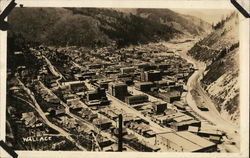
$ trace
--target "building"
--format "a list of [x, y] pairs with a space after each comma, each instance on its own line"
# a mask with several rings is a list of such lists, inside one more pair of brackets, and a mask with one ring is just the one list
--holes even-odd
[[181, 97], [180, 92], [176, 91], [172, 91], [174, 92], [169, 92], [159, 93], [159, 97], [163, 99], [165, 101], [169, 103], [173, 103], [175, 101], [180, 101]]
[[147, 65], [143, 65], [142, 70], [145, 71], [156, 70], [157, 68], [157, 66], [156, 65], [152, 65], [146, 64]]
[[122, 67], [124, 68], [120, 68], [122, 74], [127, 74], [132, 73], [136, 70], [135, 69], [134, 67]]
[[164, 116], [160, 118], [156, 118], [161, 121], [159, 122], [177, 131], [179, 131], [188, 130], [189, 126], [192, 126], [201, 127], [201, 122], [196, 120], [192, 117], [183, 113], [179, 112], [168, 111], [165, 116]]
[[155, 86], [159, 88], [163, 87], [168, 86], [169, 83], [168, 80], [159, 80], [161, 81], [157, 81], [153, 82], [157, 85]]
[[160, 71], [152, 70], [150, 71], [145, 71], [141, 72], [141, 81], [147, 82], [151, 82], [158, 81], [162, 80], [162, 75]]
[[[201, 122], [193, 119], [189, 119], [191, 120], [182, 120], [178, 122], [175, 122], [175, 121], [171, 123], [171, 128], [176, 130], [177, 131], [181, 131], [188, 130], [189, 126], [192, 126], [201, 127]], [[181, 119], [180, 117], [179, 119]]]
[[100, 81], [101, 80], [97, 81], [96, 86], [98, 86], [100, 88], [105, 88], [103, 89], [108, 90], [108, 85], [111, 81], [112, 80], [107, 80], [103, 81], [103, 80]]
[[37, 115], [33, 112], [24, 112], [26, 113], [22, 113], [22, 117], [21, 120], [24, 121], [25, 126], [31, 128], [32, 126], [32, 128], [36, 127], [35, 128], [43, 126], [43, 123], [41, 122], [41, 118], [36, 116]]
[[181, 110], [185, 110], [188, 105], [180, 101], [174, 101], [173, 104], [176, 108], [177, 106], [177, 109]]
[[103, 67], [102, 64], [90, 64], [92, 65], [88, 65], [87, 68], [90, 69], [101, 69]]
[[108, 129], [112, 126], [112, 122], [110, 120], [106, 119], [97, 118], [93, 120], [93, 124], [99, 128], [103, 130]]
[[115, 97], [121, 100], [124, 100], [126, 96], [130, 95], [129, 94], [127, 89], [127, 85], [125, 83], [121, 83], [111, 82], [113, 83], [109, 83], [109, 87], [108, 90], [109, 94], [110, 94]]
[[156, 145], [160, 145], [162, 147], [161, 150], [164, 151], [183, 152], [213, 152], [217, 150], [217, 146], [215, 143], [208, 141], [208, 140], [196, 135], [191, 133], [187, 131], [182, 131], [180, 132], [174, 132], [176, 133], [171, 132], [159, 134], [156, 135]]
[[130, 105], [144, 103], [144, 102], [148, 102], [148, 96], [146, 95], [141, 94], [139, 95], [129, 96], [125, 97], [125, 102]]
[[71, 105], [70, 110], [76, 112], [81, 111], [83, 107], [83, 106], [79, 101], [78, 103]]
[[222, 132], [218, 130], [208, 129], [200, 128], [198, 132], [196, 133], [200, 136], [205, 137], [209, 137], [213, 136], [222, 138], [223, 134]]
[[209, 140], [212, 142], [217, 143], [215, 144], [220, 144], [221, 142], [221, 137], [217, 136], [209, 136]]
[[82, 73], [82, 78], [84, 79], [91, 78], [91, 77], [96, 75], [96, 72], [91, 72], [90, 71]]
[[101, 100], [102, 98], [106, 98], [106, 96], [105, 89], [103, 88], [97, 88], [96, 90], [92, 91], [88, 91], [86, 95], [87, 101], [96, 100]]
[[170, 68], [172, 66], [169, 64], [159, 64], [158, 67], [158, 69], [162, 70], [166, 70]]
[[155, 102], [153, 105], [154, 112], [157, 114], [160, 114], [164, 113], [167, 108], [167, 103], [165, 102]]
[[74, 118], [67, 116], [63, 116], [59, 117], [58, 123], [59, 122], [60, 123], [65, 127], [69, 129], [75, 129], [76, 128], [78, 123], [76, 121]]
[[74, 98], [72, 99], [67, 99], [66, 101], [68, 106], [69, 105], [74, 105], [79, 103], [80, 102], [80, 98]]
[[153, 82], [139, 82], [135, 83], [135, 88], [138, 90], [145, 92], [150, 91], [153, 86]]
[[169, 89], [169, 91], [177, 91], [182, 92], [183, 90], [183, 85], [172, 85], [168, 87]]
[[144, 131], [143, 136], [147, 138], [151, 138], [156, 136], [156, 134], [153, 130], [149, 130], [145, 132]]
[[73, 81], [69, 82], [64, 82], [63, 81], [62, 86], [70, 86], [70, 89], [77, 92], [86, 90], [86, 87], [83, 81]]
[[87, 108], [83, 108], [79, 113], [81, 116], [82, 117], [92, 122], [94, 119], [98, 118], [98, 114], [93, 112], [89, 109]]
[[130, 115], [132, 116], [125, 115], [123, 118], [123, 122], [125, 126], [127, 126], [131, 124], [133, 121], [134, 123], [134, 116]]
[[166, 80], [168, 81], [168, 85], [171, 86], [172, 85], [176, 85], [176, 81], [172, 80]]
[[197, 134], [199, 130], [199, 127], [193, 126], [189, 126], [188, 129], [188, 131], [192, 133]]

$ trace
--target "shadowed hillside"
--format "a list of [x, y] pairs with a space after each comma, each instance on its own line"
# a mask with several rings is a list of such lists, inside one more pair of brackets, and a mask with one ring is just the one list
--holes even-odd
[[159, 23], [142, 18], [131, 14], [127, 14], [109, 9], [90, 9], [86, 8], [82, 9], [58, 8], [16, 8], [9, 17], [9, 22], [11, 25], [11, 29], [8, 33], [9, 37], [15, 37], [20, 40], [24, 40], [31, 45], [35, 45], [42, 44], [63, 46], [70, 45], [93, 47], [96, 46], [102, 47], [108, 45], [113, 41], [115, 41], [119, 47], [131, 44], [145, 43], [153, 41], [164, 40], [169, 40], [177, 33], [182, 33], [171, 27], [167, 27]]
[[[204, 34], [211, 29], [210, 25], [200, 19], [189, 16], [184, 16], [167, 9], [131, 9], [127, 11], [117, 9], [77, 8], [15, 8], [9, 17], [9, 23], [11, 24], [11, 28], [8, 32], [8, 38], [14, 40], [12, 43], [17, 43], [19, 48], [21, 43], [35, 46], [41, 44], [59, 46], [70, 46], [103, 47], [115, 43], [119, 47], [126, 46], [132, 44], [155, 42], [162, 40], [166, 41], [180, 35], [190, 35], [195, 36]], [[150, 15], [146, 17], [142, 15], [145, 14]]]

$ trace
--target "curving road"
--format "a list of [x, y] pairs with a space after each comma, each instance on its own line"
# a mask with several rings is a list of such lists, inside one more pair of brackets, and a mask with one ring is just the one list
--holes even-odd
[[[201, 86], [200, 81], [203, 76], [204, 72], [206, 68], [206, 64], [202, 62], [197, 61], [186, 54], [187, 50], [177, 54], [188, 62], [193, 64], [195, 69], [197, 69], [189, 79], [187, 83], [187, 86], [188, 92], [186, 96], [186, 100], [191, 109], [206, 119], [214, 124], [216, 128], [220, 130], [225, 132], [228, 137], [228, 139], [235, 142], [236, 144], [236, 148], [232, 150], [234, 151], [239, 151], [240, 141], [239, 130], [239, 126], [235, 125], [228, 120], [225, 119], [221, 116], [213, 102], [210, 98], [206, 92]], [[210, 111], [201, 111], [201, 110], [197, 108], [197, 103], [191, 93], [191, 90], [195, 90], [203, 103], [209, 110]]]
[[72, 135], [61, 128], [50, 122], [47, 118], [45, 114], [38, 103], [37, 102], [34, 96], [30, 90], [31, 89], [29, 89], [24, 85], [22, 81], [20, 81], [17, 77], [17, 79], [19, 83], [23, 89], [29, 96], [34, 104], [34, 105], [28, 102], [27, 103], [31, 106], [38, 112], [40, 116], [44, 121], [46, 124], [47, 125], [60, 133], [60, 135], [66, 137], [69, 141], [74, 142], [77, 147], [81, 150], [85, 151], [87, 150], [78, 143], [69, 135]]
[[56, 82], [58, 85], [59, 87], [60, 85], [59, 81], [62, 79], [66, 79], [65, 78], [62, 74], [58, 72], [52, 64], [48, 59], [48, 58], [43, 55], [44, 56], [42, 56], [47, 64], [50, 71], [54, 76], [59, 77], [56, 81]]

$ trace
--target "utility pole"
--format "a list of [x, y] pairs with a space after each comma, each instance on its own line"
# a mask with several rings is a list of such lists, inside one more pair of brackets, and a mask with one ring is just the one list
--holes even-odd
[[123, 126], [122, 128], [123, 121], [123, 117], [121, 113], [118, 117], [119, 118], [118, 122], [119, 120], [118, 129], [118, 151], [121, 152], [122, 152], [123, 146], [123, 137], [122, 139], [123, 135]]

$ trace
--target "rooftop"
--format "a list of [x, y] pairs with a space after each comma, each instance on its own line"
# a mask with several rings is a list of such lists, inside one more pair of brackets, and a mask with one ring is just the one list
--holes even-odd
[[148, 98], [148, 96], [143, 94], [137, 94], [139, 95], [127, 96], [126, 98], [132, 99], [139, 98]]
[[176, 117], [175, 116], [174, 121], [179, 122], [187, 121], [194, 120], [193, 118], [187, 115], [182, 115], [184, 116]]
[[201, 137], [191, 133], [187, 131], [181, 131], [183, 132], [179, 132], [173, 133], [173, 132], [161, 134], [158, 134], [162, 137], [170, 141], [175, 143], [183, 149], [183, 151], [188, 152], [192, 152], [201, 150], [201, 149], [215, 145], [215, 144]]
[[138, 85], [152, 85], [154, 83], [152, 82], [138, 82], [134, 84]]
[[116, 86], [127, 86], [125, 83], [121, 82], [112, 82], [108, 84], [111, 84], [109, 85]]

